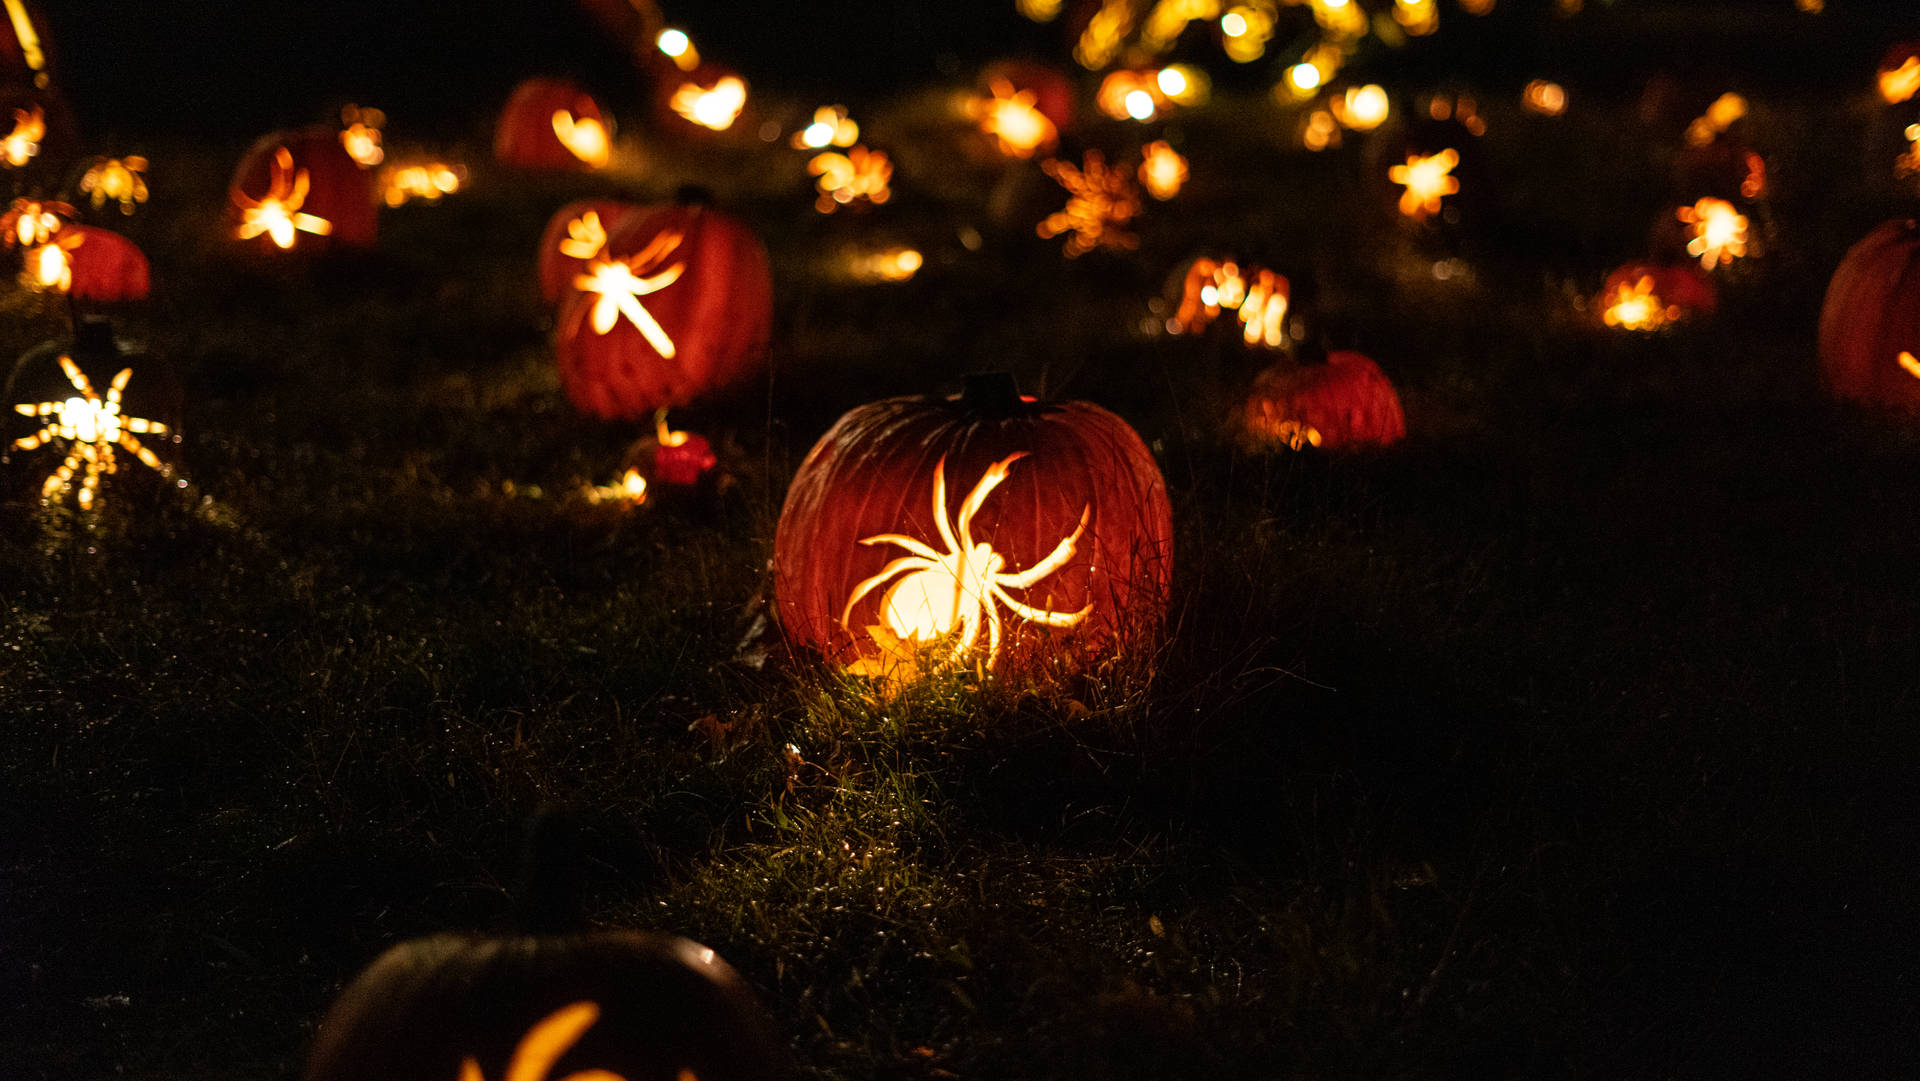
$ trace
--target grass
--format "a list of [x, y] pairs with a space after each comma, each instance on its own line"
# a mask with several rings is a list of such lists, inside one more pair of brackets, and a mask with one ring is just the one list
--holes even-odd
[[[0, 1044], [14, 1077], [222, 1078], [294, 1076], [314, 1021], [343, 982], [392, 941], [440, 929], [505, 929], [544, 893], [520, 889], [522, 837], [540, 812], [564, 826], [581, 905], [593, 925], [669, 929], [711, 944], [756, 984], [807, 1077], [1515, 1077], [1898, 1076], [1913, 1069], [1914, 719], [1920, 712], [1920, 440], [1911, 428], [1823, 402], [1812, 375], [1812, 323], [1826, 275], [1850, 241], [1911, 200], [1864, 184], [1816, 184], [1850, 156], [1816, 109], [1771, 104], [1774, 251], [1728, 283], [1716, 323], [1649, 342], [1594, 336], [1567, 303], [1634, 250], [1663, 185], [1659, 141], [1607, 114], [1557, 127], [1497, 113], [1488, 148], [1508, 183], [1487, 225], [1413, 236], [1389, 220], [1364, 147], [1304, 159], [1239, 125], [1256, 107], [1231, 105], [1186, 129], [1195, 189], [1148, 214], [1139, 255], [1066, 262], [1024, 232], [1055, 197], [1029, 167], [948, 166], [927, 146], [901, 155], [900, 200], [866, 219], [811, 215], [799, 171], [688, 161], [768, 237], [780, 286], [775, 375], [742, 397], [675, 416], [717, 439], [733, 483], [720, 498], [619, 512], [566, 497], [613, 474], [633, 429], [581, 421], [558, 395], [528, 253], [547, 212], [591, 184], [490, 176], [444, 206], [391, 213], [378, 254], [281, 269], [235, 261], [211, 233], [231, 147], [155, 148], [169, 178], [135, 232], [157, 265], [129, 407], [176, 401], [184, 440], [160, 450], [193, 484], [172, 491], [137, 467], [109, 480], [104, 510], [89, 518], [33, 500], [46, 455], [11, 455], [0, 522], [0, 1002]], [[783, 486], [808, 445], [845, 407], [935, 386], [988, 363], [1122, 412], [1156, 449], [1175, 501], [1178, 554], [1172, 633], [1160, 653], [1060, 701], [958, 682], [877, 706], [765, 633], [768, 555]], [[1415, 437], [1394, 452], [1351, 458], [1249, 452], [1220, 423], [1258, 361], [1220, 343], [1148, 337], [1137, 329], [1177, 261], [1207, 247], [1239, 250], [1309, 287], [1330, 340], [1372, 353], [1403, 388]], [[821, 253], [877, 229], [911, 238], [929, 268], [895, 288], [833, 282]], [[57, 332], [56, 315], [12, 297], [15, 351]], [[912, 106], [873, 122], [874, 139], [927, 126]], [[656, 195], [680, 177], [627, 178]]]

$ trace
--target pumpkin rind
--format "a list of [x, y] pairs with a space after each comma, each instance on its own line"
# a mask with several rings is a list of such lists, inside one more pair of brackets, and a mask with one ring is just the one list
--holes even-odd
[[1328, 450], [1388, 446], [1406, 437], [1404, 414], [1396, 391], [1375, 362], [1358, 352], [1343, 351], [1330, 353], [1325, 364], [1271, 367], [1257, 376], [1244, 408], [1246, 430], [1257, 440], [1289, 441], [1289, 433], [1308, 427], [1319, 436], [1317, 445]]
[[725, 389], [756, 372], [764, 364], [772, 319], [772, 287], [767, 252], [746, 226], [710, 208], [694, 204], [630, 216], [610, 234], [606, 252], [614, 258], [631, 257], [664, 233], [677, 232], [683, 237], [665, 262], [685, 264], [674, 283], [637, 299], [672, 343], [675, 355], [666, 358], [630, 320], [623, 316], [605, 333], [598, 333], [591, 322], [598, 295], [565, 288], [556, 329], [555, 352], [562, 383], [571, 401], [583, 411], [604, 419], [637, 419], [663, 407], [679, 406]]
[[1920, 414], [1920, 377], [1900, 365], [1901, 352], [1920, 355], [1920, 224], [1909, 219], [1885, 222], [1848, 251], [1837, 268], [1826, 294], [1817, 327], [1822, 383], [1832, 396], [1866, 405]]
[[[989, 469], [1019, 453], [972, 520], [971, 537], [1003, 557], [1009, 573], [1033, 567], [1072, 534], [1085, 512], [1087, 524], [1070, 562], [1014, 596], [1034, 608], [1069, 614], [1090, 606], [1087, 617], [1071, 627], [1047, 627], [1002, 610], [1005, 639], [993, 671], [1002, 677], [1038, 674], [1059, 664], [1074, 668], [1151, 643], [1164, 619], [1172, 564], [1171, 511], [1163, 479], [1147, 448], [1123, 420], [1094, 404], [1074, 401], [1029, 405], [1008, 416], [983, 415], [961, 400], [909, 396], [872, 403], [850, 411], [811, 449], [789, 488], [775, 538], [775, 591], [779, 622], [788, 639], [846, 666], [878, 659], [884, 651], [868, 629], [881, 623], [884, 588], [873, 589], [846, 611], [857, 589], [904, 553], [895, 545], [862, 540], [894, 533], [943, 547], [932, 504], [934, 467], [944, 461], [949, 521]], [[969, 670], [987, 656], [983, 649], [964, 659]]]
[[70, 295], [76, 299], [106, 302], [116, 302], [146, 299], [150, 290], [150, 267], [146, 256], [131, 240], [105, 229], [76, 224], [65, 226], [61, 231], [62, 237], [76, 233], [83, 237], [82, 241], [70, 250], [71, 270]]
[[567, 80], [543, 77], [528, 79], [517, 85], [500, 113], [495, 130], [494, 155], [501, 163], [523, 169], [549, 171], [591, 171], [595, 167], [574, 154], [560, 139], [552, 126], [555, 111], [568, 111], [576, 120], [589, 119], [600, 122], [611, 140], [613, 124], [596, 100], [582, 88]]

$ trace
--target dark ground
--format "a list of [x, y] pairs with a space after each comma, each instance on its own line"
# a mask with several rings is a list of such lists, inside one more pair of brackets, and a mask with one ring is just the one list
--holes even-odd
[[[212, 231], [240, 140], [158, 140], [154, 204], [127, 228], [155, 259], [156, 297], [129, 320], [150, 347], [127, 398], [186, 432], [161, 451], [193, 484], [179, 493], [132, 466], [91, 519], [33, 503], [48, 452], [15, 453], [0, 472], [0, 1057], [10, 1078], [290, 1077], [330, 996], [385, 945], [427, 931], [508, 926], [520, 835], [536, 808], [561, 809], [578, 825], [591, 923], [676, 930], [712, 945], [755, 983], [810, 1077], [1904, 1077], [1920, 1072], [1915, 721], [1920, 718], [1920, 433], [1821, 398], [1813, 369], [1813, 316], [1839, 254], [1878, 221], [1916, 205], [1875, 153], [1890, 117], [1858, 96], [1756, 96], [1749, 135], [1775, 176], [1766, 255], [1736, 269], [1712, 324], [1644, 341], [1595, 334], [1573, 307], [1670, 206], [1673, 129], [1643, 127], [1622, 101], [1547, 122], [1489, 103], [1495, 196], [1459, 228], [1415, 235], [1394, 222], [1376, 158], [1387, 133], [1317, 157], [1290, 151], [1267, 103], [1233, 97], [1179, 125], [1195, 186], [1146, 216], [1140, 253], [1065, 261], [1029, 230], [1058, 199], [1034, 168], [967, 165], [923, 98], [870, 113], [869, 140], [896, 153], [898, 201], [867, 217], [813, 215], [797, 151], [700, 150], [617, 180], [536, 181], [479, 168], [471, 193], [386, 215], [378, 254], [281, 268], [236, 259]], [[738, 648], [763, 594], [775, 512], [797, 459], [840, 410], [883, 395], [931, 389], [990, 362], [1049, 394], [1092, 398], [1122, 413], [1156, 449], [1173, 495], [1179, 548], [1174, 635], [1151, 666], [1073, 702], [951, 688], [875, 709], [802, 660], [756, 664]], [[588, 507], [568, 493], [612, 478], [631, 427], [582, 423], [558, 394], [529, 255], [544, 218], [570, 195], [617, 186], [655, 196], [700, 177], [768, 239], [779, 289], [774, 376], [738, 399], [675, 416], [715, 438], [737, 486], [712, 506]], [[1259, 362], [1222, 341], [1169, 340], [1137, 330], [1180, 259], [1228, 247], [1311, 283], [1326, 338], [1373, 354], [1402, 388], [1414, 437], [1393, 452], [1347, 458], [1245, 452], [1221, 422]], [[921, 246], [929, 267], [905, 286], [849, 286], [827, 272], [838, 245], [881, 235]], [[5, 345], [15, 353], [59, 331], [57, 313], [10, 293]], [[1095, 127], [1087, 139], [1122, 150], [1137, 133]]]

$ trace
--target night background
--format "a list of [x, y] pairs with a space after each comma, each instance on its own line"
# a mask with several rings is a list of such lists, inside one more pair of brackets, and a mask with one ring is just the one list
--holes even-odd
[[[662, 931], [711, 947], [764, 1009], [782, 1067], [801, 1078], [1897, 1078], [1920, 1074], [1920, 360], [1920, 235], [1872, 264], [1854, 246], [1920, 211], [1920, 95], [1891, 102], [1876, 77], [1920, 37], [1920, 6], [1893, 0], [1497, 0], [1351, 0], [1371, 21], [1341, 39], [1330, 0], [1211, 2], [1162, 50], [1131, 37], [1092, 71], [1073, 52], [1096, 11], [1181, 6], [1072, 0], [1038, 23], [1013, 2], [669, 3], [659, 16], [749, 87], [744, 113], [721, 132], [680, 119], [644, 2], [171, 4], [47, 0], [28, 7], [50, 60], [42, 89], [0, 20], [0, 113], [45, 104], [48, 129], [31, 160], [0, 160], [6, 200], [69, 202], [50, 237], [1, 230], [0, 654], [0, 1076], [39, 1079], [298, 1079], [329, 1007], [375, 957], [421, 935]], [[784, 501], [810, 450], [847, 410], [896, 395], [955, 394], [992, 370], [1043, 399], [1092, 401], [1136, 431], [1171, 503], [1171, 574], [1151, 637], [1083, 657], [1063, 648], [1044, 678], [972, 657], [913, 681], [865, 677], [804, 640], [774, 564]], [[610, 417], [582, 400], [567, 339], [598, 318], [587, 279], [542, 297], [543, 235], [585, 198], [636, 204], [631, 222], [733, 220], [767, 252], [771, 329], [745, 374]], [[244, 233], [274, 147], [311, 128], [332, 153], [347, 104], [383, 109], [386, 166], [359, 173], [370, 206], [401, 164], [445, 163], [459, 190], [378, 208], [378, 239]], [[508, 96], [531, 77], [568, 79], [614, 118], [608, 163], [542, 168], [496, 155]], [[1123, 186], [1162, 139], [1189, 175], [1077, 257], [1042, 225], [1068, 201], [1058, 164], [1112, 163]], [[63, 353], [103, 392], [116, 371], [162, 474], [121, 442], [94, 495], [45, 480], [85, 438], [35, 435], [75, 389]], [[1261, 394], [1315, 382], [1349, 352], [1375, 361], [1405, 432], [1344, 445], [1339, 420], [1260, 427]], [[892, 166], [890, 198], [835, 198], [792, 138], [837, 103]], [[1283, 340], [1249, 344], [1252, 305], [1177, 329], [1207, 259], [1271, 271], [1288, 287]], [[505, 1079], [525, 1017], [505, 1020], [479, 1013], [381, 1037]], [[1056, 144], [1019, 157], [980, 128], [995, 74], [1066, 97]], [[137, 244], [152, 285], [100, 284], [98, 233], [69, 251], [70, 286], [34, 281], [37, 253], [90, 225]], [[1102, 107], [1108, 78], [1181, 63], [1212, 91], [1132, 119]], [[695, 354], [668, 289], [705, 289], [730, 333], [767, 286], [701, 277], [689, 240], [686, 278], [635, 298]], [[1442, 146], [1460, 151], [1440, 210], [1412, 215], [1390, 170]], [[686, 1063], [595, 1060], [609, 1018], [545, 1076], [688, 1077]], [[1677, 211], [1719, 198], [1741, 216], [1745, 252], [1702, 257]], [[93, 165], [147, 158], [139, 201], [88, 198]], [[1230, 60], [1221, 17], [1245, 9], [1275, 19], [1259, 57]], [[1391, 109], [1376, 128], [1335, 119], [1342, 93], [1377, 83]], [[668, 471], [666, 426], [711, 445], [697, 478]], [[1655, 327], [1623, 326], [1614, 291], [1656, 285]], [[1293, 66], [1335, 41], [1323, 86], [1289, 92]], [[1014, 494], [1034, 454], [980, 518], [1015, 531]], [[1863, 348], [1884, 371], [1849, 385], [1833, 357]], [[1535, 79], [1565, 88], [1563, 113], [1522, 103]], [[1841, 305], [1843, 259], [1882, 302]], [[744, 1047], [753, 1039], [695, 1010], [691, 1028]], [[1438, 28], [1407, 34], [1393, 14], [1426, 5]], [[612, 219], [601, 254], [636, 257]], [[1034, 524], [1038, 556], [1073, 527]]]

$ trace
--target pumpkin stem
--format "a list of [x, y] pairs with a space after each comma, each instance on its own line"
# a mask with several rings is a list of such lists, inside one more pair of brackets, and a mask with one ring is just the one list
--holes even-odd
[[1020, 398], [1015, 377], [1009, 372], [973, 373], [964, 377], [960, 399], [962, 405], [971, 411], [993, 418], [1003, 418], [1011, 416], [1019, 410]]
[[102, 361], [110, 362], [118, 357], [118, 349], [114, 339], [112, 323], [107, 317], [96, 315], [81, 316], [75, 325], [73, 351], [77, 360], [97, 362]]
[[688, 183], [676, 187], [673, 197], [673, 205], [685, 207], [710, 207], [714, 205], [715, 199], [713, 191], [704, 185]]

